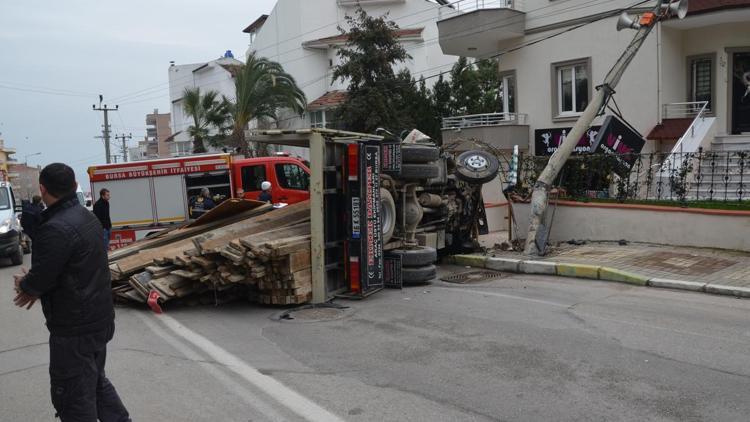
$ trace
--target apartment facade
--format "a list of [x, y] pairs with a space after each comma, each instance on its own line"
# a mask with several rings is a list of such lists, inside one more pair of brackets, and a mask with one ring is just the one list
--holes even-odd
[[41, 166], [30, 166], [25, 163], [12, 162], [8, 164], [9, 178], [15, 192], [19, 199], [26, 200], [31, 200], [32, 196], [40, 194], [39, 185], [39, 175], [41, 170]]
[[168, 146], [168, 156], [174, 156], [189, 155], [192, 151], [192, 139], [188, 133], [188, 127], [194, 124], [192, 118], [184, 113], [183, 106], [183, 94], [186, 88], [200, 88], [202, 94], [211, 90], [218, 92], [220, 99], [222, 95], [233, 101], [235, 100], [235, 92], [234, 77], [238, 69], [243, 63], [232, 56], [228, 50], [222, 58], [206, 62], [180, 65], [171, 64], [168, 71], [171, 109], [170, 129], [172, 134], [165, 139], [164, 144]]
[[308, 103], [307, 111], [302, 118], [291, 115], [282, 115], [278, 126], [285, 128], [310, 127], [329, 127], [333, 126], [333, 112], [346, 98], [347, 82], [332, 81], [333, 68], [339, 64], [337, 50], [346, 44], [347, 39], [337, 28], [346, 28], [345, 16], [353, 16], [359, 5], [371, 16], [380, 16], [385, 14], [399, 26], [398, 39], [412, 58], [395, 69], [408, 68], [415, 78], [450, 69], [457, 58], [443, 53], [438, 42], [437, 22], [440, 18], [443, 8], [437, 1], [413, 0], [278, 0], [270, 14], [260, 16], [242, 31], [249, 35], [249, 45], [247, 55], [254, 54], [279, 62], [294, 78], [306, 95]]
[[[548, 155], [555, 150], [554, 140], [564, 136], [593, 96], [594, 91], [634, 36], [634, 30], [617, 31], [618, 11], [632, 5], [633, 1], [617, 0], [604, 2], [536, 0], [465, 1], [450, 4], [454, 14], [438, 22], [441, 48], [447, 54], [475, 57], [499, 57], [499, 71], [503, 81], [503, 112], [488, 116], [455, 116], [444, 121], [444, 139], [481, 138], [506, 151], [519, 144], [520, 149], [538, 155]], [[750, 33], [747, 29], [750, 18], [750, 0], [690, 0], [686, 19], [674, 18], [657, 23], [615, 90], [614, 99], [624, 118], [647, 139], [643, 152], [696, 151], [698, 147], [720, 151], [750, 149]], [[628, 12], [633, 15], [652, 8], [656, 2], [650, 2]], [[602, 123], [604, 115], [594, 121], [593, 128]]]

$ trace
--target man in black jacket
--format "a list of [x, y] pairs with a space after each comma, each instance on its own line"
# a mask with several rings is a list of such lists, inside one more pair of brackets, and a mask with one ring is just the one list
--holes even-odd
[[96, 421], [111, 422], [130, 421], [129, 416], [114, 387], [105, 376], [106, 345], [114, 335], [114, 309], [111, 291], [111, 283], [106, 251], [101, 248], [102, 227], [95, 217], [80, 204], [76, 195], [76, 182], [73, 170], [65, 164], [55, 163], [47, 166], [41, 171], [39, 179], [42, 198], [48, 207], [42, 214], [42, 220], [37, 230], [31, 268], [25, 275], [15, 275], [17, 295], [13, 302], [20, 307], [30, 308], [40, 298], [49, 333], [51, 393], [53, 406], [63, 422]]
[[100, 199], [96, 201], [93, 207], [93, 212], [96, 216], [104, 229], [103, 235], [105, 250], [109, 251], [109, 243], [112, 225], [111, 223], [109, 207], [110, 193], [108, 189], [104, 188], [100, 190]]
[[34, 195], [31, 203], [28, 202], [22, 203], [22, 208], [21, 223], [23, 230], [33, 242], [35, 236], [35, 232], [41, 221], [41, 213], [44, 208], [42, 204], [42, 198], [38, 195]]

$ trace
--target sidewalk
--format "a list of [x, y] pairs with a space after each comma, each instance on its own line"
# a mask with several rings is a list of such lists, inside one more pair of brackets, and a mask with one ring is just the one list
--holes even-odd
[[[549, 266], [553, 264], [566, 264], [606, 268], [636, 275], [646, 280], [671, 280], [708, 285], [742, 288], [750, 290], [750, 253], [735, 251], [633, 243], [621, 245], [617, 242], [588, 242], [582, 245], [574, 245], [566, 243], [551, 247], [547, 255], [543, 257], [529, 257], [515, 251], [503, 251], [494, 247], [493, 241], [501, 238], [500, 234], [483, 239], [482, 244], [487, 248], [486, 257], [509, 261], [522, 260], [536, 262], [546, 262]], [[523, 272], [523, 266], [519, 266], [519, 272]], [[647, 284], [658, 286], [659, 282]], [[506, 264], [494, 263], [501, 267]], [[699, 290], [711, 291], [704, 288]], [[493, 265], [488, 263], [487, 268]]]

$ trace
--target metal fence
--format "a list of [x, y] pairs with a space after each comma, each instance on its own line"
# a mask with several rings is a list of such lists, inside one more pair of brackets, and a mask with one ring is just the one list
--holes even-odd
[[492, 126], [511, 124], [525, 125], [527, 121], [527, 114], [507, 113], [500, 112], [498, 113], [490, 113], [467, 115], [447, 117], [442, 119], [442, 129], [447, 130], [473, 127]]
[[[750, 151], [735, 151], [719, 152], [698, 150], [694, 153], [659, 153], [624, 155], [617, 156], [611, 155], [589, 154], [571, 157], [562, 170], [555, 183], [558, 188], [557, 196], [562, 199], [586, 200], [607, 199], [623, 202], [645, 201], [672, 202], [683, 205], [692, 201], [711, 202], [750, 202]], [[521, 156], [519, 160], [517, 185], [511, 188], [516, 194], [527, 196], [550, 157]], [[629, 163], [630, 171], [623, 171], [623, 161]]]

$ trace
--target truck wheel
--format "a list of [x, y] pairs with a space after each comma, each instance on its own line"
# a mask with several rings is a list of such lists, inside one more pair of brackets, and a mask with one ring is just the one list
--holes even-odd
[[429, 281], [435, 279], [437, 274], [437, 270], [435, 265], [425, 265], [427, 266], [415, 267], [402, 267], [402, 281], [404, 284], [415, 283], [421, 283]]
[[426, 163], [438, 160], [439, 156], [439, 151], [437, 147], [427, 145], [409, 144], [401, 146], [402, 160], [405, 163]]
[[431, 164], [402, 164], [400, 178], [406, 180], [418, 180], [434, 178], [439, 175], [439, 170], [437, 165]]
[[401, 257], [402, 267], [419, 267], [431, 264], [437, 261], [437, 253], [435, 249], [431, 247], [420, 247], [415, 249], [397, 249], [389, 251], [387, 253], [398, 255]]
[[32, 241], [28, 236], [24, 235], [25, 237], [23, 245], [23, 253], [26, 254], [30, 254], [32, 250]]
[[499, 169], [499, 160], [494, 156], [486, 152], [477, 150], [471, 150], [463, 153], [458, 156], [456, 160], [456, 164], [455, 173], [458, 178], [466, 182], [473, 184], [481, 184], [486, 183], [494, 179]]
[[380, 189], [381, 203], [381, 214], [382, 226], [383, 244], [388, 243], [392, 237], [396, 226], [396, 209], [395, 202], [391, 194], [387, 189], [382, 188]]
[[19, 265], [23, 264], [23, 250], [21, 245], [19, 244], [16, 251], [15, 251], [13, 255], [10, 256], [11, 261], [13, 265]]

